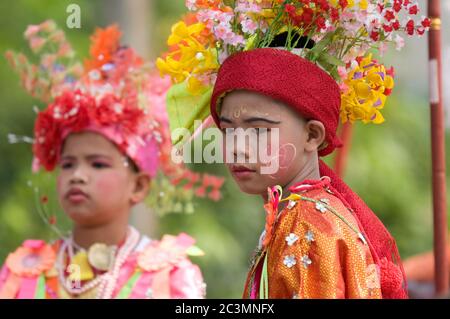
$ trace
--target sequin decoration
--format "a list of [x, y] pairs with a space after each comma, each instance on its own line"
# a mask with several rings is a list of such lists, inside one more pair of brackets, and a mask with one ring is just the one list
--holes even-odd
[[292, 268], [297, 263], [294, 255], [288, 255], [290, 256], [285, 256], [284, 261], [283, 260], [284, 265], [288, 267], [288, 268]]
[[292, 209], [297, 203], [296, 201], [290, 200], [287, 206], [288, 209]]
[[311, 259], [306, 255], [304, 255], [303, 257], [302, 255], [301, 261], [303, 265], [303, 266], [305, 269], [309, 267], [312, 263]]
[[309, 243], [313, 242], [314, 241], [315, 241], [314, 237], [314, 233], [310, 230], [308, 230], [305, 236], [306, 241]]
[[293, 233], [290, 233], [285, 239], [288, 245], [288, 246], [292, 246], [299, 238], [298, 236]]
[[326, 205], [325, 207], [324, 203], [319, 201], [320, 202], [316, 202], [315, 208], [322, 213], [325, 213], [327, 210]]

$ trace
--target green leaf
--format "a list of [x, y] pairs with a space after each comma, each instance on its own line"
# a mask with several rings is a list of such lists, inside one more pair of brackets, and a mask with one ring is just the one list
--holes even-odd
[[[167, 101], [167, 109], [169, 120], [169, 126], [172, 133], [175, 129], [183, 128], [188, 130], [190, 134], [193, 134], [196, 127], [194, 126], [196, 119], [203, 122], [210, 114], [210, 104], [213, 88], [212, 86], [208, 87], [202, 94], [194, 95], [188, 91], [186, 82], [173, 85], [167, 94], [166, 103]], [[172, 141], [175, 145], [182, 141], [183, 137], [182, 135]]]

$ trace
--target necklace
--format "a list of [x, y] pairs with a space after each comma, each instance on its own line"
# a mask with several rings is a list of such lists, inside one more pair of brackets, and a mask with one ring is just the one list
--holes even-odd
[[[98, 286], [99, 286], [96, 297], [96, 299], [109, 299], [111, 298], [122, 266], [137, 244], [140, 236], [137, 230], [133, 227], [129, 226], [127, 237], [125, 242], [118, 250], [116, 246], [112, 250], [111, 255], [114, 260], [109, 266], [109, 269], [104, 274], [100, 275], [86, 283], [81, 287], [79, 283], [74, 287], [73, 283], [69, 278], [65, 278], [64, 258], [66, 251], [71, 259], [73, 256], [73, 247], [81, 248], [73, 242], [72, 237], [64, 239], [58, 254], [57, 263], [57, 267], [59, 282], [63, 285], [64, 289], [72, 295], [78, 296]], [[71, 269], [71, 263], [68, 267], [69, 272], [76, 271], [76, 269]]]

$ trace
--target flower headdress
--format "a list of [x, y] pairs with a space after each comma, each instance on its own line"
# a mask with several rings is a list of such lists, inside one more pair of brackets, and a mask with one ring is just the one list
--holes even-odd
[[[339, 84], [341, 95], [340, 119], [343, 123], [359, 121], [378, 124], [384, 121], [381, 111], [394, 86], [394, 68], [388, 69], [372, 57], [370, 50], [374, 49], [383, 54], [391, 43], [399, 50], [404, 46], [403, 36], [423, 35], [430, 26], [430, 19], [426, 17], [416, 18], [420, 10], [418, 4], [409, 0], [230, 0], [186, 0], [186, 5], [190, 13], [181, 21], [173, 25], [171, 34], [168, 40], [169, 51], [164, 57], [157, 59], [157, 65], [162, 75], [169, 75], [175, 84], [168, 95], [168, 113], [174, 123], [193, 130], [193, 118], [204, 119], [210, 114], [206, 111], [219, 68], [225, 59], [234, 53], [260, 48], [273, 47], [281, 47], [298, 55], [321, 67]], [[183, 101], [182, 105], [174, 102], [178, 99]]]
[[[48, 171], [52, 171], [58, 161], [63, 141], [70, 133], [87, 130], [99, 133], [110, 140], [142, 170], [150, 174], [154, 179], [157, 189], [152, 192], [153, 198], [152, 202], [159, 211], [174, 211], [173, 205], [188, 204], [194, 193], [218, 200], [223, 179], [211, 175], [194, 173], [181, 164], [172, 163], [170, 155], [172, 147], [165, 105], [165, 95], [170, 86], [170, 79], [161, 79], [152, 65], [143, 61], [133, 49], [120, 45], [121, 32], [115, 24], [104, 29], [97, 29], [91, 38], [90, 57], [83, 63], [75, 59], [75, 52], [67, 41], [63, 31], [57, 28], [56, 24], [50, 20], [38, 25], [30, 25], [24, 34], [33, 52], [41, 57], [38, 65], [32, 64], [23, 53], [6, 52], [6, 56], [12, 66], [19, 74], [24, 87], [33, 97], [50, 104], [43, 110], [38, 112], [34, 132], [33, 151], [34, 155], [33, 166], [34, 170], [44, 167]], [[175, 191], [171, 198], [172, 206], [167, 203], [160, 205], [165, 189], [176, 190], [177, 185], [184, 186], [185, 191]]]

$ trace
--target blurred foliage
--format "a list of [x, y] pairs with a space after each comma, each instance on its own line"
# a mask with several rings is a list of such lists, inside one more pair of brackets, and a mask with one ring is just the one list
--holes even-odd
[[[395, 237], [403, 258], [432, 248], [432, 209], [430, 135], [429, 112], [426, 89], [403, 91], [400, 81], [393, 97], [388, 101], [385, 112], [386, 122], [380, 126], [356, 124], [345, 179], [379, 216]], [[216, 173], [227, 177], [221, 201], [217, 203], [202, 199], [194, 200], [195, 213], [187, 215], [173, 214], [160, 218], [157, 237], [165, 233], [186, 232], [195, 237], [199, 246], [206, 252], [205, 256], [193, 259], [202, 268], [208, 287], [207, 291], [210, 298], [240, 298], [251, 252], [256, 245], [264, 223], [264, 215], [261, 198], [241, 193], [222, 165], [191, 164], [194, 170]], [[20, 87], [18, 78], [7, 65], [5, 59], [0, 59], [0, 91], [3, 106], [0, 110], [0, 261], [4, 260], [9, 252], [13, 250], [26, 238], [52, 239], [56, 236], [42, 221], [37, 213], [36, 196], [47, 195], [49, 199], [48, 209], [57, 215], [58, 224], [62, 229], [70, 230], [70, 223], [58, 207], [55, 190], [54, 174], [39, 174], [34, 176], [31, 172], [31, 149], [29, 144], [8, 144], [7, 133], [31, 136], [35, 114], [31, 111], [34, 104], [42, 107], [25, 94]], [[87, 54], [89, 39], [95, 25], [105, 25], [104, 7], [106, 2], [86, 1], [21, 0], [12, 2], [0, 1], [0, 10], [3, 14], [0, 24], [0, 53], [8, 49], [25, 50], [26, 43], [22, 36], [27, 24], [35, 24], [52, 17], [61, 26], [65, 25], [66, 8], [69, 3], [78, 3], [82, 9], [82, 29], [66, 30], [67, 36], [77, 51]], [[183, 1], [163, 1], [155, 0], [153, 11], [154, 39], [153, 50], [155, 56], [165, 50], [165, 41], [172, 25], [183, 12]], [[402, 70], [398, 69], [400, 79], [405, 82], [412, 80], [402, 77]], [[447, 131], [447, 154], [450, 149], [450, 137]], [[407, 60], [402, 66], [408, 69], [408, 63], [417, 63]], [[40, 195], [35, 194], [35, 186], [39, 187]], [[326, 160], [332, 164], [332, 157]], [[450, 160], [447, 155], [447, 166]]]

